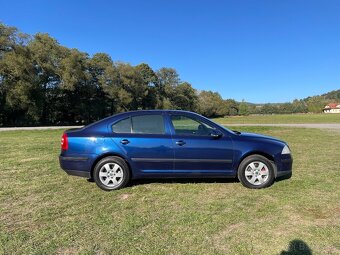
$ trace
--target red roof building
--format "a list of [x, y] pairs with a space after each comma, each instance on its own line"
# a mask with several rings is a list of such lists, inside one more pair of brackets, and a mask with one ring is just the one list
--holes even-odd
[[326, 113], [340, 113], [340, 103], [330, 103], [324, 107], [323, 112]]

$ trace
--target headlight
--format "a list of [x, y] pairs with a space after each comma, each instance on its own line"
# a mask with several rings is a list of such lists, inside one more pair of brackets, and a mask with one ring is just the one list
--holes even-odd
[[285, 145], [281, 153], [282, 154], [290, 154], [291, 152], [288, 146], [286, 145]]

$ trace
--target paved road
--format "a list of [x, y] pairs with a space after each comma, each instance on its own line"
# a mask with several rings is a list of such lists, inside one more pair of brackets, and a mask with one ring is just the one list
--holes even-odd
[[292, 123], [288, 124], [221, 124], [228, 127], [235, 126], [259, 126], [278, 127], [290, 127], [309, 128], [328, 129], [340, 130], [340, 124], [330, 123], [329, 124], [325, 123], [313, 123], [295, 124]]
[[0, 128], [0, 132], [3, 131], [8, 131], [25, 130], [43, 130], [60, 129], [65, 129], [63, 130], [74, 128], [79, 128], [83, 126], [42, 126], [40, 127], [16, 127]]
[[[228, 127], [237, 126], [265, 126], [272, 127], [270, 126], [277, 127], [293, 127], [308, 128], [329, 129], [336, 130], [340, 130], [340, 124], [331, 124], [321, 123], [315, 124], [307, 123], [305, 124], [221, 124]], [[48, 127], [16, 127], [4, 128], [0, 128], [0, 132], [3, 131], [28, 130], [37, 130], [58, 129], [62, 129], [79, 128], [83, 126], [50, 126]]]

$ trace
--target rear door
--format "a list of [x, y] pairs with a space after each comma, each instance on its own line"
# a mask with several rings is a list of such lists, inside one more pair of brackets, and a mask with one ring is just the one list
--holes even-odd
[[162, 173], [171, 173], [173, 170], [173, 164], [174, 154], [172, 141], [170, 131], [166, 124], [162, 113], [150, 113], [146, 114], [132, 115], [113, 124], [112, 129], [114, 142], [119, 146], [128, 158], [133, 167], [135, 176], [156, 176]]
[[[183, 174], [209, 176], [222, 176], [235, 174], [232, 169], [233, 153], [233, 147], [231, 138], [221, 130], [219, 130], [215, 127], [194, 115], [178, 113], [169, 113], [171, 125], [175, 159], [174, 160], [174, 172], [178, 174]], [[216, 137], [216, 133], [220, 134], [222, 136]]]

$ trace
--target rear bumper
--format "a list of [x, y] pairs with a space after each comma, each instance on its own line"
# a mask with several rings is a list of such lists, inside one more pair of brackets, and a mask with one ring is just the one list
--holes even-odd
[[85, 157], [79, 157], [59, 156], [59, 160], [60, 166], [66, 173], [70, 175], [88, 178], [91, 178], [91, 173], [89, 169], [89, 158]]
[[69, 175], [83, 177], [87, 178], [91, 178], [91, 176], [90, 172], [83, 171], [73, 170], [66, 170], [64, 169], [65, 172]]

